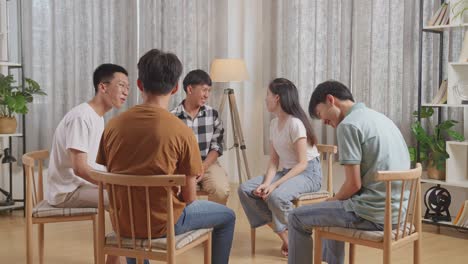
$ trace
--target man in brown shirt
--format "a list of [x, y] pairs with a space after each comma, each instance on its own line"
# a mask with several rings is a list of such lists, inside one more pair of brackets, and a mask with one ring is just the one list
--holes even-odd
[[[167, 110], [170, 98], [179, 88], [178, 81], [182, 71], [182, 65], [176, 55], [153, 49], [145, 54], [138, 63], [138, 78], [137, 85], [142, 94], [143, 104], [134, 107], [112, 119], [105, 128], [101, 141], [97, 158], [97, 163], [105, 165], [109, 171], [115, 173], [141, 175], [164, 174], [186, 174], [186, 185], [181, 187], [181, 198], [177, 197], [176, 190], [173, 191], [174, 199], [174, 216], [177, 221], [174, 229], [177, 234], [200, 228], [213, 228], [213, 242], [212, 257], [213, 263], [228, 263], [234, 229], [235, 219], [234, 211], [226, 207], [212, 202], [196, 200], [196, 177], [202, 174], [202, 163], [197, 142], [193, 133], [184, 123]], [[151, 237], [160, 237], [166, 235], [166, 214], [164, 188], [154, 188], [150, 191], [151, 201], [151, 221], [153, 233]], [[115, 202], [118, 212], [120, 230], [122, 236], [131, 236], [128, 202], [126, 188], [116, 188], [115, 193]], [[137, 237], [145, 238], [147, 233], [146, 227], [145, 204], [134, 204], [135, 233]], [[145, 196], [144, 190], [135, 188], [132, 193], [132, 201], [143, 201]], [[128, 259], [127, 263], [133, 263], [134, 259]], [[113, 197], [110, 192], [109, 198]]]

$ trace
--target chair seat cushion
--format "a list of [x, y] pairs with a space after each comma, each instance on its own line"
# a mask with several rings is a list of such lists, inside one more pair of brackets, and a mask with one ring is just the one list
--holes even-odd
[[[370, 231], [339, 227], [316, 227], [320, 230], [352, 238], [367, 240], [375, 242], [382, 242], [384, 237], [384, 231]], [[395, 228], [392, 232], [392, 240], [395, 240], [397, 230]], [[402, 238], [403, 234], [403, 228], [400, 228], [398, 238]], [[406, 231], [405, 235], [407, 236], [410, 230], [410, 226], [409, 223], [406, 227]], [[411, 229], [411, 233], [415, 232], [414, 224]]]
[[[176, 249], [182, 248], [204, 235], [212, 232], [212, 227], [207, 229], [200, 229], [194, 230], [181, 234], [175, 236], [175, 245]], [[167, 238], [158, 238], [151, 240], [151, 250], [167, 250]], [[114, 232], [113, 232], [106, 235], [105, 241], [106, 245], [114, 246], [118, 245], [117, 241], [117, 237]], [[136, 245], [137, 249], [146, 249], [148, 244], [148, 239], [136, 239]], [[131, 238], [121, 238], [121, 243], [123, 248], [133, 248], [133, 243]]]
[[84, 215], [97, 214], [97, 208], [61, 208], [55, 207], [51, 205], [45, 200], [43, 200], [33, 208], [32, 216], [35, 217], [39, 218], [43, 217], [66, 216], [79, 216]]
[[310, 200], [319, 199], [323, 198], [330, 197], [330, 193], [328, 191], [324, 190], [319, 190], [321, 191], [306, 193], [304, 193], [298, 196], [295, 200], [300, 201]]

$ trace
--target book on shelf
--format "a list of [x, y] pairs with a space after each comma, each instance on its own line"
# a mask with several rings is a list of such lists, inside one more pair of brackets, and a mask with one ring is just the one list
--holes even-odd
[[467, 200], [463, 203], [462, 203], [461, 207], [454, 221], [453, 222], [454, 225], [464, 227], [468, 227], [468, 200]]
[[462, 63], [468, 62], [468, 31], [465, 31], [464, 39], [462, 45], [462, 47], [459, 58], [459, 62]]
[[448, 88], [448, 84], [447, 80], [443, 80], [436, 94], [433, 98], [431, 102], [431, 104], [443, 104], [447, 102], [447, 98], [448, 96], [447, 92]]
[[435, 26], [444, 25], [448, 24], [449, 18], [448, 18], [450, 14], [448, 5], [447, 3], [443, 3], [430, 19], [427, 24], [429, 26]]

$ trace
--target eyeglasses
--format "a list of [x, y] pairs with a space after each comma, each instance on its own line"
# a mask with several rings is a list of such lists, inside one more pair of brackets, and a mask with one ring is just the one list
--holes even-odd
[[[117, 85], [118, 86], [120, 90], [124, 90], [129, 91], [129, 87], [130, 89], [129, 85], [123, 82], [118, 82]], [[111, 81], [104, 81], [100, 83], [107, 84], [111, 84]]]

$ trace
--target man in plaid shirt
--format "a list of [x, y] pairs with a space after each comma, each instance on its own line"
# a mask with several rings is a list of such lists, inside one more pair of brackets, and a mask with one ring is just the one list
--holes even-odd
[[224, 131], [222, 123], [217, 111], [208, 105], [206, 103], [210, 95], [212, 82], [208, 74], [202, 70], [193, 70], [187, 74], [183, 82], [183, 87], [187, 97], [171, 112], [179, 118], [193, 130], [197, 139], [204, 166], [204, 175], [199, 176], [198, 180], [201, 185], [203, 190], [209, 193], [208, 200], [225, 205], [229, 195], [229, 185], [226, 172], [217, 161], [218, 157], [222, 155], [223, 149], [223, 135]]

